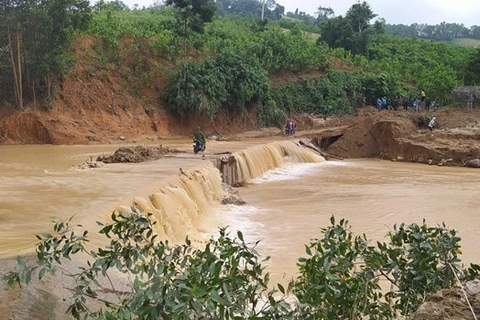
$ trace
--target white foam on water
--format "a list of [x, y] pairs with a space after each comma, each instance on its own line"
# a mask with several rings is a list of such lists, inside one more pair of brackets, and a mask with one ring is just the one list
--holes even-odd
[[284, 166], [279, 168], [273, 169], [267, 172], [262, 176], [254, 179], [249, 182], [255, 184], [259, 184], [276, 181], [285, 181], [298, 179], [310, 174], [317, 169], [325, 165], [328, 162], [323, 162], [321, 163], [305, 163], [297, 164], [289, 163]]
[[253, 216], [264, 213], [262, 209], [252, 206], [245, 205], [241, 206], [233, 205], [228, 205], [221, 208], [217, 213], [220, 216], [224, 226], [228, 227], [228, 230], [232, 236], [236, 237], [238, 231], [242, 231], [247, 242], [250, 242], [260, 240], [264, 238], [263, 230], [265, 226], [262, 224], [257, 222], [253, 222]]
[[322, 165], [327, 166], [356, 166], [356, 164], [348, 161], [336, 160], [338, 161], [327, 161], [323, 163], [322, 164]]

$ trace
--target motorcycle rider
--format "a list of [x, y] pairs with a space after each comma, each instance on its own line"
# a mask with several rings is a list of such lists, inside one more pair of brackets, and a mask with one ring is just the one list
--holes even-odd
[[199, 142], [201, 146], [201, 150], [204, 151], [206, 148], [206, 140], [205, 136], [201, 130], [202, 129], [198, 126], [194, 132], [193, 134], [194, 140], [196, 143], [197, 141]]

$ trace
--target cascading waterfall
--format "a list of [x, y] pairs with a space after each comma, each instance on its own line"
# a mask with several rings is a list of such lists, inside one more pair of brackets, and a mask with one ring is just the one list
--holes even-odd
[[[210, 164], [202, 168], [190, 171], [184, 171], [180, 169], [180, 174], [167, 180], [158, 191], [150, 195], [148, 199], [138, 197], [134, 199], [132, 206], [144, 212], [153, 213], [152, 221], [156, 221], [157, 231], [161, 239], [176, 242], [182, 242], [187, 235], [193, 239], [197, 239], [201, 238], [200, 234], [203, 229], [203, 219], [214, 207], [220, 203], [225, 194], [222, 185], [222, 181], [219, 170]], [[122, 211], [127, 210], [127, 208], [118, 208], [117, 211]]]
[[[325, 161], [321, 156], [293, 141], [282, 141], [253, 147], [216, 160], [202, 168], [191, 171], [184, 171], [180, 168], [180, 174], [170, 179], [156, 192], [150, 195], [148, 200], [140, 197], [134, 199], [133, 206], [145, 212], [152, 213], [157, 226], [160, 238], [176, 242], [183, 241], [187, 235], [192, 239], [202, 239], [201, 233], [205, 229], [203, 224], [206, 216], [217, 206], [226, 195], [221, 182], [231, 185], [242, 183], [261, 176], [270, 170], [281, 167], [287, 163], [315, 163]], [[120, 208], [116, 210], [126, 210], [126, 208]]]
[[298, 143], [293, 141], [284, 141], [280, 142], [275, 142], [264, 145], [256, 146], [235, 153], [229, 156], [223, 157], [217, 160], [217, 166], [222, 174], [223, 182], [232, 185], [240, 185], [250, 180], [261, 176], [270, 170], [281, 167], [287, 163], [316, 163], [326, 161], [323, 157], [315, 153], [311, 150], [302, 146]]

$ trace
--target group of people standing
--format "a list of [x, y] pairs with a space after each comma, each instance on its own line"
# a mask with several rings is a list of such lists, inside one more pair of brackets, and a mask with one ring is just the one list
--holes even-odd
[[[378, 111], [387, 110], [391, 110], [398, 111], [402, 106], [404, 111], [408, 111], [409, 106], [413, 108], [416, 113], [422, 110], [426, 111], [430, 111], [432, 109], [439, 108], [436, 102], [426, 95], [424, 90], [421, 90], [420, 95], [414, 98], [413, 99], [407, 96], [400, 97], [396, 95], [393, 99], [389, 99], [384, 96], [377, 98], [376, 105]], [[430, 131], [432, 131], [436, 124], [436, 117], [432, 117], [429, 122], [427, 126]]]
[[402, 97], [396, 96], [392, 99], [384, 97], [378, 97], [376, 102], [376, 106], [378, 111], [385, 110], [391, 110], [398, 111], [402, 106], [404, 111], [408, 111], [409, 107], [413, 108], [415, 112], [421, 111], [423, 107], [425, 112], [438, 107], [437, 103], [429, 97], [428, 98], [423, 90], [422, 90], [419, 97], [411, 98], [407, 96]]
[[289, 119], [286, 123], [284, 129], [284, 135], [295, 135], [297, 126], [296, 122], [293, 120]]

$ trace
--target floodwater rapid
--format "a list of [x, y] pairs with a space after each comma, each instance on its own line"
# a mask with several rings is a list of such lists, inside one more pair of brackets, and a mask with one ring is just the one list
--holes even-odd
[[[271, 148], [260, 147], [268, 156], [239, 151], [255, 144], [260, 145], [268, 142], [256, 139], [250, 141], [210, 142], [207, 151], [207, 161], [192, 153], [189, 141], [166, 141], [164, 145], [178, 148], [187, 152], [155, 161], [136, 164], [109, 164], [97, 169], [80, 170], [76, 165], [92, 157], [113, 152], [119, 146], [0, 146], [0, 258], [5, 259], [33, 252], [36, 233], [52, 231], [52, 216], [66, 219], [74, 215], [74, 221], [89, 229], [95, 226], [95, 222], [105, 220], [114, 209], [129, 206], [133, 203], [139, 208], [154, 211], [156, 219], [162, 220], [165, 236], [177, 240], [196, 232], [211, 234], [220, 226], [229, 225], [232, 230], [242, 230], [249, 241], [261, 240], [257, 250], [262, 254], [271, 256], [268, 268], [274, 281], [287, 280], [295, 275], [297, 259], [304, 254], [304, 246], [311, 238], [320, 237], [320, 228], [327, 226], [332, 215], [337, 219], [347, 219], [356, 235], [365, 233], [370, 240], [381, 240], [395, 223], [421, 223], [424, 218], [429, 225], [445, 222], [448, 227], [458, 230], [462, 240], [462, 261], [480, 263], [480, 250], [476, 247], [480, 240], [480, 216], [478, 210], [480, 206], [480, 175], [473, 169], [441, 167], [373, 160], [323, 161], [307, 158], [291, 162], [280, 160], [278, 150], [291, 149], [290, 145], [278, 145]], [[227, 151], [238, 152], [251, 179], [239, 192], [246, 202], [244, 206], [219, 206], [221, 195], [219, 174], [208, 159], [214, 159], [213, 153]], [[264, 172], [270, 167], [260, 165], [270, 161], [278, 168]], [[261, 176], [251, 176], [262, 166]], [[179, 170], [188, 174], [179, 176]]]

